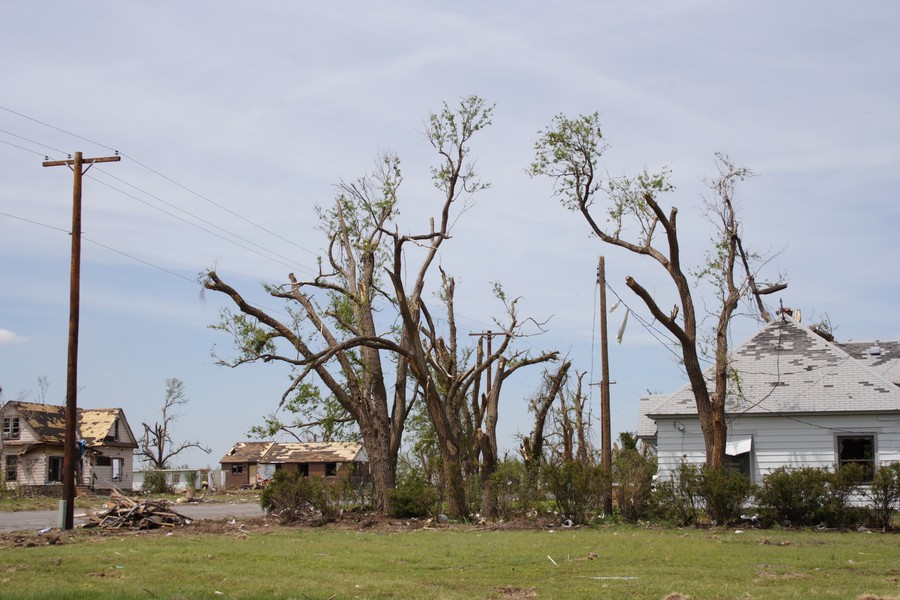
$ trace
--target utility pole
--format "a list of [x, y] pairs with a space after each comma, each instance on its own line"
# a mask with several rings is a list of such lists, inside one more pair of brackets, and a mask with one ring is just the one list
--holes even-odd
[[67, 382], [66, 399], [63, 472], [63, 482], [62, 529], [69, 530], [73, 529], [75, 490], [76, 462], [77, 388], [77, 364], [80, 298], [81, 213], [82, 176], [95, 163], [120, 161], [120, 156], [84, 159], [81, 152], [76, 152], [73, 159], [58, 161], [46, 161], [42, 163], [44, 167], [67, 166], [74, 172], [70, 285], [70, 303], [69, 310]]
[[598, 274], [600, 313], [601, 355], [601, 427], [602, 431], [601, 444], [601, 460], [604, 476], [604, 511], [607, 516], [612, 515], [612, 461], [611, 438], [610, 405], [610, 392], [606, 307], [606, 293], [605, 260], [602, 255], [599, 259]]

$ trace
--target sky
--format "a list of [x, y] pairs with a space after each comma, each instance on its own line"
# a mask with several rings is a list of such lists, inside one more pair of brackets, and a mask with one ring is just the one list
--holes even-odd
[[[199, 291], [198, 274], [209, 268], [262, 307], [278, 307], [261, 292], [261, 283], [285, 283], [288, 272], [311, 273], [324, 246], [313, 207], [333, 201], [339, 181], [351, 181], [371, 171], [378, 151], [396, 150], [403, 164], [399, 227], [421, 232], [442, 202], [428, 175], [436, 157], [422, 134], [427, 116], [474, 93], [495, 105], [491, 124], [472, 141], [471, 153], [482, 179], [491, 183], [458, 218], [438, 260], [457, 280], [457, 307], [462, 335], [488, 329], [503, 310], [490, 291], [494, 281], [519, 300], [520, 313], [548, 323], [544, 335], [516, 340], [518, 350], [560, 350], [592, 382], [600, 381], [596, 273], [598, 256], [605, 256], [610, 305], [618, 298], [648, 319], [623, 282], [630, 275], [670, 304], [671, 286], [659, 266], [592, 239], [584, 219], [560, 206], [549, 180], [526, 175], [538, 134], [555, 116], [599, 113], [609, 147], [602, 166], [611, 177], [668, 167], [676, 189], [661, 201], [677, 208], [686, 264], [699, 265], [712, 233], [703, 213], [704, 181], [716, 176], [716, 151], [756, 173], [736, 190], [745, 242], [768, 259], [759, 277], [790, 284], [768, 303], [800, 308], [806, 323], [828, 316], [840, 341], [900, 339], [898, 242], [900, 161], [900, 6], [893, 2], [653, 0], [637, 3], [598, 1], [265, 3], [213, 2], [5, 2], [0, 7], [0, 398], [65, 403], [72, 189], [72, 172], [40, 164], [81, 150], [87, 158], [122, 154], [121, 162], [94, 165], [84, 179], [78, 404], [85, 408], [122, 407], [133, 430], [158, 419], [168, 377], [182, 379], [188, 400], [172, 432], [176, 441], [197, 440], [213, 449], [209, 455], [193, 450], [175, 461], [197, 468], [213, 464], [279, 403], [289, 372], [275, 365], [218, 367], [212, 353], [229, 354], [231, 339], [211, 329], [227, 299]], [[676, 391], [686, 381], [671, 348], [632, 316], [621, 343], [610, 344], [613, 432], [635, 430], [641, 394]], [[498, 440], [507, 450], [517, 447], [516, 433], [530, 431], [527, 401], [538, 389], [541, 368], [521, 369], [503, 389]], [[748, 316], [734, 321], [732, 341], [737, 345], [760, 326]], [[714, 297], [697, 285], [700, 310], [713, 309]], [[612, 338], [624, 315], [622, 308], [609, 316]], [[591, 387], [595, 419], [600, 394]]]

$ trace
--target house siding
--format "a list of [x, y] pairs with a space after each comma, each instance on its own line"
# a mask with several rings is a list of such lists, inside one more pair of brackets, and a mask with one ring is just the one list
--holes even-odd
[[[731, 420], [728, 430], [728, 440], [752, 436], [751, 475], [754, 482], [761, 483], [765, 475], [782, 466], [824, 467], [834, 469], [836, 462], [836, 439], [838, 435], [875, 434], [876, 466], [900, 460], [900, 415], [833, 415], [747, 416]], [[705, 464], [705, 448], [698, 420], [688, 418], [666, 417], [657, 419], [658, 426], [657, 441], [659, 479], [668, 480], [682, 460], [695, 464]], [[683, 434], [679, 429], [679, 425], [684, 427]]]

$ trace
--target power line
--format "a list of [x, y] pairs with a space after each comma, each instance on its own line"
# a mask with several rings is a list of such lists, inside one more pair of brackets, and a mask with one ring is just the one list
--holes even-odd
[[10, 135], [17, 138], [56, 152], [63, 154], [67, 154], [66, 152], [25, 137], [2, 129], [0, 129], [0, 132]]
[[115, 152], [161, 178], [239, 219], [261, 230], [314, 256], [318, 254], [275, 232], [253, 221], [198, 192], [142, 162], [129, 154], [107, 145], [74, 133], [11, 109], [0, 105], [0, 109], [20, 117], [76, 138]]

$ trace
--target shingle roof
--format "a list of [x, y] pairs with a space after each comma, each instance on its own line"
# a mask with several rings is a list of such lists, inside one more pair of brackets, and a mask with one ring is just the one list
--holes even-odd
[[360, 443], [350, 442], [322, 443], [275, 443], [260, 461], [266, 463], [276, 463], [299, 462], [313, 463], [346, 462], [354, 461], [360, 453], [363, 447]]
[[262, 463], [266, 464], [281, 463], [298, 463], [302, 462], [311, 463], [348, 462], [359, 459], [366, 460], [362, 444], [355, 442], [313, 442], [309, 443], [291, 442], [287, 443], [277, 442], [239, 442], [219, 461], [223, 464], [238, 463]]
[[[21, 416], [44, 443], [63, 444], [65, 436], [65, 406], [12, 401], [4, 405], [16, 409]], [[79, 409], [77, 411], [77, 420], [76, 429], [78, 437], [84, 440], [90, 445], [104, 442], [106, 437], [110, 435], [115, 422], [118, 418], [125, 424], [123, 412], [120, 408], [106, 409]]]
[[[867, 364], [874, 361], [858, 360], [838, 345], [828, 342], [805, 327], [792, 321], [774, 320], [731, 353], [730, 370], [736, 374], [736, 382], [731, 383], [725, 409], [731, 414], [745, 414], [835, 412], [900, 412], [900, 389]], [[694, 398], [689, 384], [652, 409], [651, 415], [696, 415]], [[708, 381], [712, 381], [713, 369], [706, 371]]]
[[876, 340], [872, 341], [853, 341], [836, 344], [851, 356], [863, 363], [889, 381], [900, 386], [900, 341], [887, 341]]
[[237, 442], [219, 462], [223, 464], [236, 463], [254, 463], [259, 461], [271, 447], [276, 442], [249, 442]]

